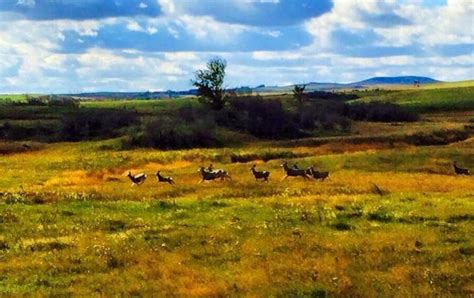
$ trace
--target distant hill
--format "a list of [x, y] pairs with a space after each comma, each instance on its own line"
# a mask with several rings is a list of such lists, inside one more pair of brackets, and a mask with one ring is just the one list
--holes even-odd
[[[297, 85], [306, 85], [306, 92], [317, 91], [324, 91], [348, 88], [364, 88], [375, 85], [412, 85], [416, 81], [423, 85], [436, 83], [440, 83], [442, 82], [428, 77], [412, 76], [400, 76], [398, 77], [374, 77], [361, 81], [347, 84], [323, 82], [316, 82], [302, 83]], [[292, 92], [294, 85], [282, 86], [269, 86], [261, 85], [250, 89], [254, 92], [261, 93], [279, 93]]]
[[421, 84], [429, 84], [438, 83], [442, 82], [428, 77], [412, 76], [400, 76], [398, 77], [375, 77], [358, 82], [347, 84], [351, 86], [357, 85], [356, 86], [362, 85], [360, 86], [369, 85], [402, 85], [413, 84], [416, 80]]
[[[297, 84], [306, 86], [306, 92], [319, 91], [328, 91], [340, 89], [362, 89], [377, 85], [411, 85], [416, 81], [423, 85], [442, 82], [428, 77], [414, 76], [399, 76], [397, 77], [374, 77], [361, 81], [347, 84], [324, 82], [313, 82]], [[192, 89], [185, 91], [176, 91], [172, 90], [152, 92], [96, 92], [73, 94], [61, 94], [63, 95], [81, 98], [106, 99], [153, 99], [174, 98], [186, 96], [192, 96], [197, 95], [197, 89]], [[295, 85], [281, 86], [273, 86], [259, 85], [255, 87], [244, 86], [235, 88], [229, 90], [240, 94], [259, 93], [291, 93]]]
[[163, 91], [149, 92], [151, 91], [143, 92], [92, 92], [73, 94], [60, 94], [66, 96], [70, 96], [80, 98], [106, 99], [158, 99], [173, 98], [187, 96], [193, 96], [197, 95], [197, 90], [195, 89], [184, 91], [172, 91], [174, 90]]

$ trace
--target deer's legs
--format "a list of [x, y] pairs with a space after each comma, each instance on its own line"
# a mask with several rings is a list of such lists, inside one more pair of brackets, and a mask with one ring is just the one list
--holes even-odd
[[285, 180], [288, 176], [289, 175], [285, 175], [281, 180], [281, 181]]

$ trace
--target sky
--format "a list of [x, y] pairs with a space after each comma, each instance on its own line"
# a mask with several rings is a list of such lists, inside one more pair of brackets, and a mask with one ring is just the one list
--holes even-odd
[[474, 79], [474, 0], [0, 0], [0, 93], [72, 93], [102, 91], [138, 91], [185, 90], [192, 88], [190, 80], [196, 70], [204, 68], [209, 59], [218, 56], [227, 60], [226, 87], [266, 85], [282, 85], [311, 82], [353, 82], [376, 76], [420, 75], [446, 81]]

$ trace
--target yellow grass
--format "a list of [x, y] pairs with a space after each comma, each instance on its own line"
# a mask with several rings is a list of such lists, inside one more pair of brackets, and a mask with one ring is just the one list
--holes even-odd
[[[105, 142], [62, 143], [46, 145], [37, 151], [16, 153], [1, 156], [0, 163], [0, 293], [8, 295], [143, 296], [335, 296], [392, 297], [429, 296], [468, 296], [473, 294], [472, 268], [474, 201], [474, 185], [472, 176], [457, 177], [452, 172], [452, 160], [472, 169], [474, 162], [474, 139], [445, 146], [416, 147], [405, 144], [371, 143], [350, 144], [339, 140], [317, 147], [269, 147], [267, 143], [258, 143], [241, 148], [163, 151], [149, 149], [116, 151], [103, 146]], [[314, 165], [317, 169], [330, 171], [330, 177], [323, 182], [289, 178], [282, 182], [283, 173], [279, 160], [232, 163], [228, 157], [232, 152], [257, 153], [267, 150], [288, 151], [306, 156], [289, 161], [303, 167]], [[365, 135], [383, 132], [403, 133], [428, 129], [426, 122], [415, 126], [357, 123], [355, 128]], [[226, 168], [234, 181], [199, 183], [198, 166], [212, 163], [217, 168]], [[269, 183], [255, 182], [249, 170], [254, 162], [258, 168], [271, 171]], [[140, 187], [131, 187], [126, 172], [148, 173], [148, 180]], [[431, 119], [457, 127], [464, 122], [453, 115], [430, 115]], [[159, 169], [174, 177], [177, 185], [159, 184], [153, 174]]]

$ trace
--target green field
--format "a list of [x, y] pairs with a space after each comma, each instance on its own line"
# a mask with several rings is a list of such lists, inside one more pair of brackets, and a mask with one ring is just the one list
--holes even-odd
[[[237, 132], [243, 141], [238, 146], [177, 150], [159, 150], [151, 148], [123, 148], [123, 136], [71, 142], [43, 142], [26, 139], [0, 141], [0, 294], [7, 296], [230, 296], [320, 297], [333, 296], [389, 297], [438, 296], [468, 297], [474, 295], [473, 269], [474, 253], [474, 181], [472, 176], [455, 176], [452, 163], [474, 170], [474, 147], [472, 87], [394, 91], [358, 100], [387, 100], [424, 112], [416, 122], [392, 123], [353, 121], [350, 131], [328, 137], [316, 136], [295, 140], [262, 140]], [[0, 126], [7, 122], [29, 128], [37, 125], [57, 125], [71, 110], [55, 107], [9, 106], [0, 110]], [[168, 101], [82, 101], [80, 110], [111, 109], [134, 111], [144, 118], [168, 113], [195, 101], [186, 99]], [[282, 158], [303, 168], [314, 165], [316, 169], [331, 172], [324, 182], [291, 177], [283, 181]], [[199, 183], [198, 167], [211, 164], [229, 172], [233, 180]], [[252, 164], [271, 172], [269, 183], [255, 181], [250, 171]], [[132, 186], [125, 174], [145, 172], [149, 176], [142, 186]], [[154, 175], [157, 170], [173, 177], [177, 185], [158, 183]], [[120, 131], [125, 135], [139, 126], [132, 126]]]
[[461, 87], [445, 87], [441, 84], [442, 88], [433, 88], [439, 84], [436, 84], [432, 86], [429, 85], [419, 89], [412, 89], [396, 90], [385, 92], [382, 90], [356, 100], [354, 102], [369, 102], [373, 101], [394, 103], [408, 108], [415, 111], [423, 113], [430, 112], [455, 111], [465, 111], [474, 109], [474, 86], [469, 81]]

